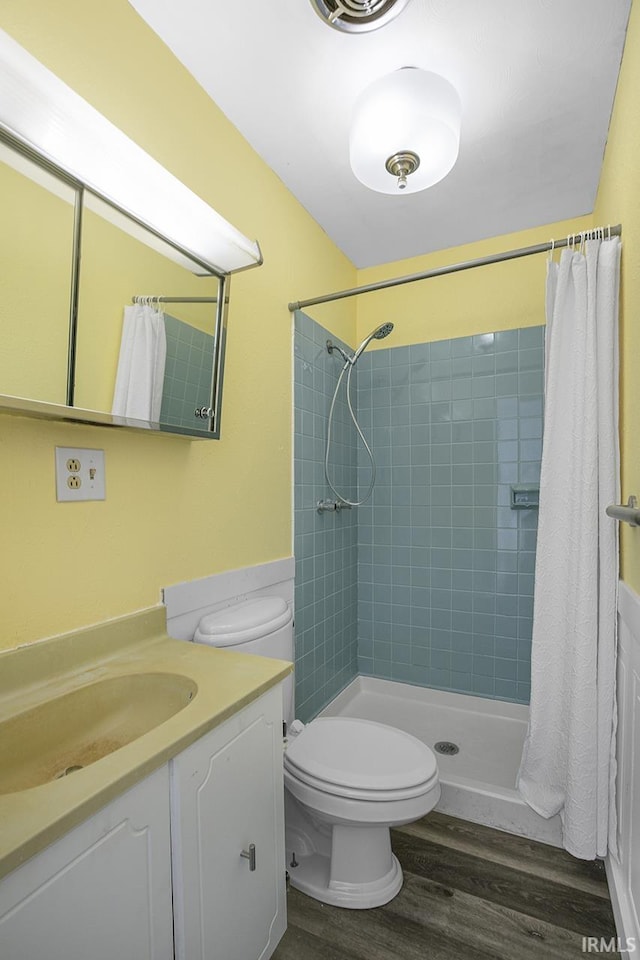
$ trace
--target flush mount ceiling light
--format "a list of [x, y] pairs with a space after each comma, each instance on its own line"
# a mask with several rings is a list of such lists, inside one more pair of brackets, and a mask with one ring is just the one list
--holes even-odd
[[325, 22], [336, 29], [349, 33], [360, 33], [374, 30], [393, 20], [404, 8], [410, 0], [311, 0], [312, 6]]
[[350, 163], [355, 176], [366, 186], [375, 191], [388, 194], [415, 193], [434, 185], [445, 177], [455, 164], [458, 155], [460, 134], [461, 104], [457, 91], [449, 82], [439, 75], [416, 68], [403, 68], [377, 80], [362, 92], [355, 103], [350, 134]]
[[242, 234], [198, 196], [4, 32], [0, 30], [0, 127], [93, 191], [100, 197], [195, 258], [200, 264], [216, 273], [226, 274], [262, 263], [259, 246]]

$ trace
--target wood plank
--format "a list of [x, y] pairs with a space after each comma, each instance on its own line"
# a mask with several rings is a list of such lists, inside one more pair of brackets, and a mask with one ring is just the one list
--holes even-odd
[[[324, 905], [291, 888], [288, 902], [289, 922], [296, 930], [295, 936], [300, 946], [295, 960], [315, 960], [317, 953], [305, 954], [306, 942], [301, 936], [301, 932], [326, 943], [325, 960], [329, 946], [339, 949], [348, 960], [426, 960], [490, 960], [496, 960], [495, 953], [470, 947], [457, 939], [455, 927], [447, 931], [427, 930], [424, 925], [411, 918], [391, 911], [388, 906], [366, 910], [350, 910]], [[277, 960], [285, 960], [286, 954], [281, 957], [276, 954]], [[317, 948], [317, 943], [313, 942], [312, 950]], [[287, 942], [282, 949], [290, 949]]]
[[435, 882], [453, 890], [457, 890], [506, 907], [512, 910], [586, 936], [607, 937], [615, 936], [615, 928], [610, 903], [600, 897], [534, 876], [530, 876], [525, 871], [463, 853], [459, 850], [398, 831], [392, 831], [392, 844], [404, 870]]
[[572, 856], [564, 850], [433, 811], [422, 819], [397, 829], [402, 832], [421, 839], [438, 843], [521, 871], [595, 895], [608, 900], [609, 895], [604, 868], [602, 861], [583, 861]]
[[336, 942], [332, 930], [327, 929], [325, 937], [319, 937], [296, 926], [290, 918], [286, 933], [272, 956], [272, 960], [359, 960], [358, 955], [346, 950], [342, 944]]
[[609, 895], [604, 867], [601, 861], [585, 861], [575, 858], [561, 849], [438, 813], [431, 813], [420, 821], [398, 828], [402, 832], [447, 846], [551, 880], [609, 900]]
[[412, 919], [424, 927], [426, 943], [436, 932], [444, 936], [453, 936], [458, 944], [464, 945], [460, 956], [466, 957], [469, 951], [477, 950], [488, 953], [497, 960], [542, 960], [569, 960], [573, 957], [584, 958], [581, 935], [543, 920], [525, 915], [502, 905], [457, 890], [442, 886], [426, 878], [405, 872], [405, 883], [401, 894], [384, 908], [400, 918]]

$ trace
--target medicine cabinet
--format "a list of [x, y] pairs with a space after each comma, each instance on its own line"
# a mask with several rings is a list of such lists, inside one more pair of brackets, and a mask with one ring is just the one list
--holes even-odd
[[[0, 30], [0, 195], [3, 213], [0, 236], [0, 410], [4, 412], [207, 438], [219, 438], [230, 274], [262, 263], [259, 246], [243, 235], [7, 35]], [[151, 391], [154, 404], [134, 403]], [[121, 403], [123, 382], [128, 404]]]

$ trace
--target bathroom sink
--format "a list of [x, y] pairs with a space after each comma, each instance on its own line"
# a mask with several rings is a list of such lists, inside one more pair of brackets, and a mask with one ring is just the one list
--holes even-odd
[[7, 794], [37, 786], [71, 775], [147, 733], [186, 707], [196, 694], [197, 684], [186, 676], [170, 673], [142, 673], [123, 675], [99, 680], [58, 696], [0, 722], [0, 794]]

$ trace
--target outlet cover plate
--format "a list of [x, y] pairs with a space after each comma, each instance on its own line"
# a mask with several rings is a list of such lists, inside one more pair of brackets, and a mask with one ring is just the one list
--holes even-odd
[[55, 447], [56, 480], [56, 494], [58, 502], [67, 502], [93, 500], [105, 500], [105, 465], [104, 450], [96, 449]]

